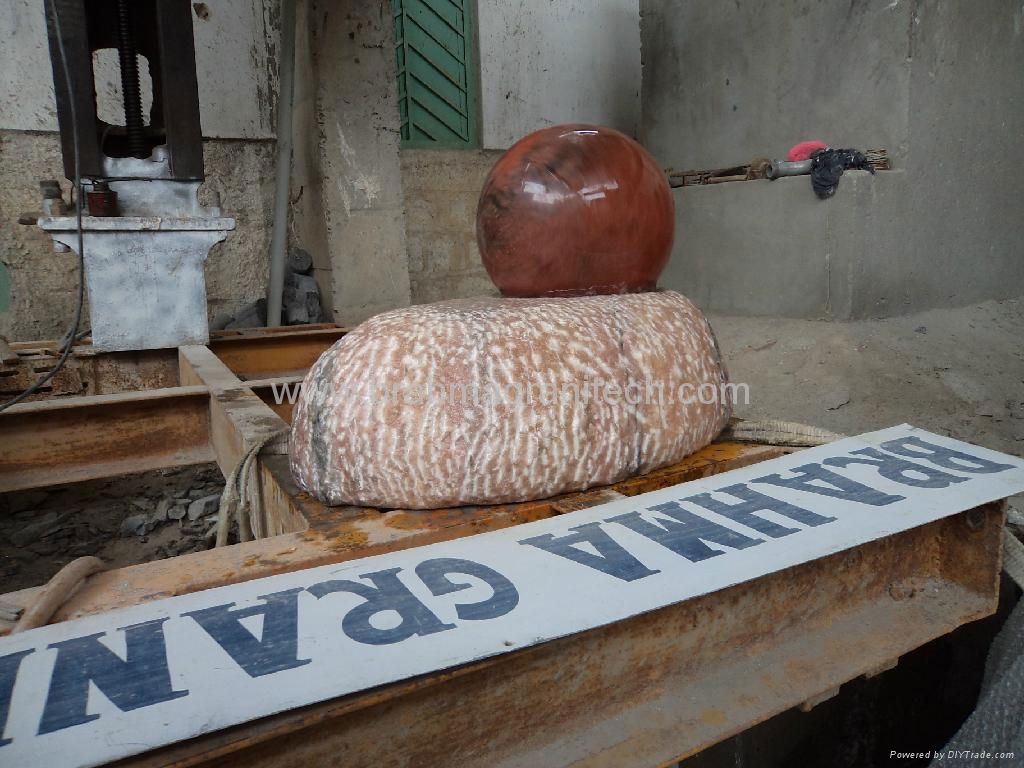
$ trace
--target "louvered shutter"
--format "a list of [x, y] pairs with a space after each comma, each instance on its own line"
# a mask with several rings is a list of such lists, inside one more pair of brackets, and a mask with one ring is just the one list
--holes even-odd
[[475, 84], [473, 0], [392, 0], [394, 20], [396, 63], [403, 147], [478, 147]]

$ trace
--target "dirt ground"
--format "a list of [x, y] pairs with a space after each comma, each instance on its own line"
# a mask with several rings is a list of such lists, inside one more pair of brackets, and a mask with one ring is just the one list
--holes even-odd
[[752, 419], [771, 418], [802, 422], [849, 435], [904, 423], [1011, 454], [1024, 455], [1024, 298], [945, 310], [935, 310], [901, 318], [843, 323], [761, 318], [710, 317], [733, 382], [748, 383], [751, 403], [737, 407], [736, 416]]
[[68, 562], [83, 555], [96, 555], [114, 568], [206, 549], [212, 542], [219, 496], [225, 484], [218, 468], [211, 464], [0, 495], [0, 594], [44, 583]]
[[[737, 408], [738, 417], [788, 419], [851, 435], [904, 422], [1011, 454], [1024, 455], [1024, 300], [987, 303], [960, 309], [932, 311], [897, 319], [846, 323], [716, 316], [711, 318], [733, 381], [749, 384], [750, 402]], [[215, 466], [209, 465], [0, 496], [0, 594], [43, 583], [72, 558], [91, 553], [117, 567], [208, 548], [223, 478]], [[1024, 511], [1024, 498], [1018, 496], [1013, 505]]]

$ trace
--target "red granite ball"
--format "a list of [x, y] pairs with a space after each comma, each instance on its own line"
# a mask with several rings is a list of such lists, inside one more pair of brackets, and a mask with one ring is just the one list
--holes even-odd
[[647, 151], [621, 132], [601, 126], [573, 124], [544, 128], [521, 139], [499, 159], [485, 181], [477, 210], [477, 240], [484, 266], [503, 295], [513, 297], [623, 293], [653, 290], [670, 256], [674, 233], [674, 203], [665, 175]]

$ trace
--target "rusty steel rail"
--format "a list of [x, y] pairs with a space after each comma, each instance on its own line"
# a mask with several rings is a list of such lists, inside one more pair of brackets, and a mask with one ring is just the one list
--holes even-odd
[[[121, 761], [119, 767], [252, 766], [333, 766], [343, 753], [345, 765], [578, 766], [667, 765], [793, 706], [811, 706], [851, 679], [886, 668], [902, 655], [964, 624], [992, 613], [996, 605], [1004, 506], [995, 503], [688, 601], [524, 650], [275, 715]], [[299, 331], [235, 333], [207, 345], [140, 356], [80, 355], [78, 369], [89, 387], [110, 394], [27, 403], [0, 416], [6, 447], [0, 447], [0, 481], [13, 488], [214, 460], [226, 469], [259, 437], [287, 425], [291, 409], [271, 401], [271, 383], [293, 382], [345, 329], [321, 327]], [[785, 449], [727, 443], [710, 445], [679, 464], [605, 488], [535, 502], [431, 511], [326, 508], [296, 489], [281, 449], [261, 453], [257, 482], [263, 495], [269, 538], [96, 574], [55, 614], [60, 621], [251, 579], [399, 550], [538, 520], [773, 458]], [[30, 604], [40, 592], [36, 587], [0, 597], [16, 607]], [[46, 355], [46, 344], [13, 345], [21, 356]], [[122, 391], [117, 387], [146, 380], [163, 387], [154, 391]], [[0, 621], [0, 635], [12, 625]]]
[[118, 767], [244, 766], [251, 768], [335, 765], [340, 754], [349, 768], [388, 765], [457, 765], [469, 768], [528, 766], [589, 766], [607, 768], [668, 765], [785, 710], [825, 699], [846, 681], [887, 668], [902, 655], [968, 622], [993, 613], [997, 599], [1003, 504], [996, 503], [708, 595], [522, 651], [287, 712], [119, 762]]

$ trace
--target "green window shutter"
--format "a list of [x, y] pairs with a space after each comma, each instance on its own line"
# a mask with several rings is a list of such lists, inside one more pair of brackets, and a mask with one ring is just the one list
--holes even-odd
[[472, 11], [473, 0], [392, 0], [402, 145], [409, 147], [457, 148], [478, 146], [475, 45], [475, 21]]

